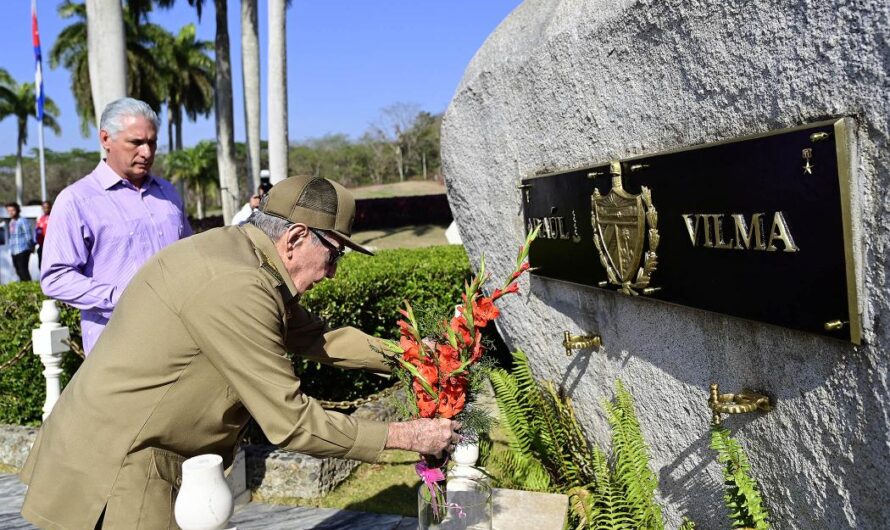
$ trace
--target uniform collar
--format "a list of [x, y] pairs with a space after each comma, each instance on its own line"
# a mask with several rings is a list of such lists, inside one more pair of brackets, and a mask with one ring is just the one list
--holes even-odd
[[[259, 257], [263, 262], [263, 266], [270, 266], [273, 273], [279, 281], [279, 285], [283, 285], [292, 299], [298, 296], [294, 283], [275, 247], [273, 242], [266, 234], [256, 227], [248, 223], [240, 226], [240, 228], [250, 240], [259, 253]], [[285, 300], [286, 303], [291, 300]]]
[[[107, 190], [126, 179], [117, 174], [108, 164], [104, 158], [98, 165], [94, 173], [103, 189]], [[144, 189], [155, 182], [154, 176], [148, 175], [143, 185]]]

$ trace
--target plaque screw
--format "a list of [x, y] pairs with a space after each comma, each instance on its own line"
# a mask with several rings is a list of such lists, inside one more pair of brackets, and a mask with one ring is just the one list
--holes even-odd
[[828, 139], [830, 135], [830, 133], [826, 132], [817, 132], [810, 135], [810, 139], [812, 142], [816, 142], [823, 141]]
[[588, 179], [593, 179], [597, 177], [605, 175], [605, 171], [595, 171], [587, 174]]
[[824, 323], [824, 329], [827, 331], [837, 331], [842, 329], [846, 325], [850, 323], [847, 321], [836, 320], [832, 321]]
[[647, 164], [634, 164], [630, 166], [630, 171], [634, 172], [640, 170], [645, 169], [651, 167]]

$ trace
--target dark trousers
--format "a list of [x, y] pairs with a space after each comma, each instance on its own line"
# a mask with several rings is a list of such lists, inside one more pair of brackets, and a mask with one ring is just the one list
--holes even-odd
[[12, 261], [18, 277], [20, 281], [31, 281], [31, 277], [28, 268], [31, 251], [26, 251], [24, 252], [12, 255]]

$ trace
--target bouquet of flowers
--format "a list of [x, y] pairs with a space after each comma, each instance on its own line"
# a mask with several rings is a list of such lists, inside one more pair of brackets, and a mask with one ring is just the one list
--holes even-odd
[[[434, 320], [431, 326], [419, 325], [414, 310], [408, 301], [400, 312], [404, 318], [398, 321], [400, 336], [398, 342], [388, 340], [386, 353], [396, 376], [406, 384], [408, 401], [401, 406], [410, 418], [443, 418], [461, 421], [464, 434], [474, 437], [487, 431], [494, 420], [486, 412], [472, 406], [475, 392], [491, 365], [484, 356], [486, 348], [481, 330], [502, 314], [496, 303], [502, 297], [520, 292], [517, 280], [530, 268], [527, 260], [529, 247], [538, 233], [537, 229], [530, 233], [519, 250], [514, 269], [500, 288], [496, 289], [488, 296], [483, 295], [483, 287], [490, 278], [483, 257], [478, 275], [465, 285], [461, 304], [457, 306], [454, 317]], [[435, 490], [437, 483], [444, 479], [444, 461], [436, 462], [428, 458], [417, 463], [417, 472], [434, 497], [440, 496], [441, 492]], [[432, 330], [421, 330], [430, 326]]]

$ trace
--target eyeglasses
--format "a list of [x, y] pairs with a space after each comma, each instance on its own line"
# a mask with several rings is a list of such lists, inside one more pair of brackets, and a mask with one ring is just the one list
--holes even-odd
[[344, 247], [338, 247], [334, 245], [323, 236], [321, 232], [313, 228], [308, 228], [329, 252], [328, 260], [328, 264], [332, 266], [336, 265], [346, 252]]

